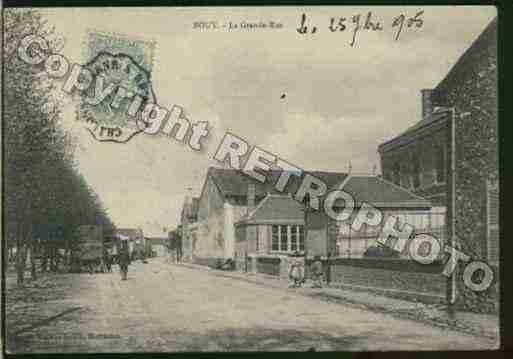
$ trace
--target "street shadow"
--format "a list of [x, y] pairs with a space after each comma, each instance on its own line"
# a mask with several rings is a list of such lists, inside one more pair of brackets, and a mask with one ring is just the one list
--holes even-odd
[[23, 328], [17, 330], [10, 334], [8, 329], [6, 335], [8, 351], [15, 352], [17, 348], [23, 348], [26, 341], [22, 336], [27, 333], [29, 333], [42, 327], [47, 326], [52, 323], [58, 320], [63, 320], [65, 316], [78, 311], [83, 307], [74, 307], [66, 310], [60, 313], [47, 318], [45, 318]]
[[[359, 342], [367, 339], [363, 336], [348, 335], [340, 336], [314, 330], [284, 329], [260, 328], [232, 328], [212, 330], [205, 334], [194, 332], [182, 332], [175, 338], [176, 333], [167, 333], [168, 338], [177, 343], [177, 349], [180, 351], [233, 351], [237, 352], [246, 351], [317, 351], [350, 350], [354, 347], [358, 347]], [[140, 349], [146, 350], [150, 349], [152, 343], [147, 343], [150, 347]], [[166, 336], [164, 332], [161, 338]]]

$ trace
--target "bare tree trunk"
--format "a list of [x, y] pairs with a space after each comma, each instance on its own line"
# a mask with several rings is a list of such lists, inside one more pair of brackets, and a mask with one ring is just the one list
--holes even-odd
[[22, 227], [21, 223], [17, 223], [16, 240], [16, 264], [15, 264], [17, 276], [17, 285], [23, 285], [24, 279], [25, 262], [24, 261], [24, 247], [23, 234]]
[[56, 272], [57, 270], [57, 248], [54, 240], [50, 241], [52, 242], [50, 249], [50, 271], [52, 272]]
[[55, 248], [55, 271], [57, 272], [59, 271], [60, 255], [59, 247], [57, 245]]
[[43, 273], [47, 271], [48, 257], [48, 246], [47, 241], [44, 241], [44, 242], [41, 249], [41, 272]]
[[37, 280], [36, 265], [36, 254], [37, 250], [36, 249], [36, 245], [35, 240], [32, 240], [32, 244], [30, 248], [31, 270], [31, 276], [32, 280]]
[[21, 240], [17, 244], [16, 261], [17, 283], [19, 285], [23, 285], [24, 281], [25, 264], [26, 256], [26, 249]]

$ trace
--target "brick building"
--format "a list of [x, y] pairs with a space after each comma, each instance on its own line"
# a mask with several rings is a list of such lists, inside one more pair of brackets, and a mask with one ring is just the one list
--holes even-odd
[[[400, 135], [378, 146], [384, 177], [421, 195], [447, 208], [447, 224], [453, 224], [458, 239], [459, 248], [474, 259], [485, 260], [494, 267], [498, 280], [499, 246], [498, 210], [499, 204], [498, 169], [497, 34], [497, 18], [495, 18], [458, 60], [445, 77], [435, 88], [422, 90], [422, 107], [423, 119]], [[483, 312], [497, 312], [498, 298], [498, 283], [484, 292], [472, 292], [463, 285], [460, 269], [457, 282], [459, 295], [457, 303], [458, 307]], [[452, 226], [448, 225], [449, 236], [452, 232]]]
[[[455, 151], [454, 176], [449, 176], [448, 181], [451, 189], [454, 177], [454, 193], [448, 191], [448, 224], [454, 220], [455, 230], [461, 250], [475, 259], [485, 260], [494, 267], [498, 280], [499, 251], [498, 204], [498, 181], [499, 177], [498, 158], [498, 124], [497, 77], [497, 18], [495, 18], [460, 58], [447, 75], [432, 92], [433, 104], [454, 108], [454, 145]], [[458, 305], [464, 308], [477, 311], [490, 312], [498, 310], [498, 283], [485, 292], [472, 292], [464, 286], [460, 277], [457, 281], [459, 294]]]
[[449, 110], [434, 106], [431, 98], [432, 90], [425, 88], [422, 92], [422, 119], [417, 123], [398, 136], [381, 144], [378, 148], [381, 160], [381, 167], [384, 178], [413, 192], [429, 200], [435, 205], [446, 206], [447, 178], [447, 165], [449, 150], [450, 134], [449, 129], [451, 114]]

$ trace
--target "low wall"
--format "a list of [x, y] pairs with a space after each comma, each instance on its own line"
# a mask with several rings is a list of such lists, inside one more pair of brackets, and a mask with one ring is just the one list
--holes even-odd
[[[334, 287], [349, 287], [360, 290], [364, 290], [387, 296], [410, 300], [416, 300], [428, 303], [443, 303], [445, 298], [447, 278], [441, 274], [444, 266], [442, 262], [437, 262], [427, 265], [421, 264], [411, 260], [372, 258], [324, 258], [321, 260], [325, 279]], [[288, 257], [249, 256], [246, 263], [243, 258], [237, 264], [237, 270], [271, 275], [281, 279], [287, 279], [288, 273]], [[305, 260], [305, 278], [310, 279], [310, 267], [314, 261], [311, 257]]]
[[441, 274], [444, 265], [440, 262], [427, 265], [418, 263], [410, 260], [386, 259], [372, 259], [362, 258], [356, 259], [342, 258], [330, 259], [330, 272], [331, 282], [338, 283], [376, 288], [379, 289], [414, 292], [437, 296], [444, 296], [446, 291], [447, 278]]
[[280, 258], [276, 257], [257, 257], [256, 260], [256, 269], [257, 273], [261, 273], [276, 276], [280, 276], [280, 265], [281, 261]]

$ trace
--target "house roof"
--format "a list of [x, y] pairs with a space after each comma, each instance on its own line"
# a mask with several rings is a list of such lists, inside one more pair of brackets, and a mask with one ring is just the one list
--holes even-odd
[[[208, 174], [213, 180], [223, 197], [234, 196], [247, 196], [248, 184], [255, 183], [256, 197], [263, 197], [269, 194], [280, 194], [295, 193], [299, 187], [304, 176], [300, 177], [291, 175], [288, 183], [283, 192], [276, 191], [275, 185], [283, 171], [269, 171], [265, 172], [261, 171], [266, 176], [266, 182], [262, 183], [246, 175], [242, 172], [237, 170], [211, 167]], [[307, 171], [307, 173], [322, 180], [330, 188], [341, 182], [346, 178], [347, 174], [339, 172], [315, 171]]]
[[[292, 185], [288, 185], [284, 193], [277, 192], [274, 186], [281, 172], [269, 172], [267, 176], [268, 181], [263, 184], [251, 178], [236, 170], [211, 168], [210, 174], [223, 196], [246, 196], [248, 184], [254, 181], [257, 195], [265, 197], [256, 208], [241, 219], [240, 223], [271, 223], [282, 222], [302, 224], [304, 219], [303, 204], [296, 201], [293, 197], [300, 184], [301, 178], [291, 176]], [[336, 189], [342, 189], [352, 195], [355, 200], [355, 204], [358, 208], [364, 201], [377, 207], [402, 208], [431, 208], [431, 202], [403, 188], [374, 175], [349, 175], [345, 173], [311, 171], [307, 172], [326, 182], [329, 192]], [[321, 209], [323, 205], [323, 198], [321, 198]]]
[[342, 183], [337, 187], [352, 195], [355, 201], [355, 206], [359, 207], [364, 201], [376, 207], [404, 207], [427, 208], [431, 207], [430, 201], [378, 176], [351, 175]]
[[238, 223], [253, 224], [276, 223], [299, 224], [304, 224], [304, 214], [303, 205], [295, 200], [291, 196], [285, 195], [272, 195], [270, 194], [265, 197], [256, 208], [243, 217]]
[[431, 126], [438, 124], [442, 124], [446, 122], [449, 118], [450, 110], [442, 107], [438, 107], [433, 111], [432, 115], [428, 118], [423, 119], [417, 122], [398, 135], [382, 143], [378, 147], [378, 151], [383, 149], [386, 145], [391, 145], [395, 147], [395, 144], [399, 145], [407, 143], [414, 139], [418, 135], [419, 135], [422, 129], [427, 129]]

